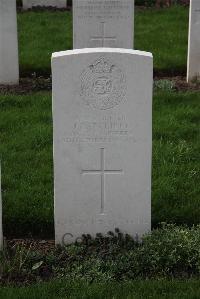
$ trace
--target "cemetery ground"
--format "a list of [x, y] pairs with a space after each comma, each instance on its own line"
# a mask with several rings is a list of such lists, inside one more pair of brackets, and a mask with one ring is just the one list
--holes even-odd
[[[6, 225], [4, 229], [6, 235], [18, 237], [31, 234], [43, 237], [53, 236], [53, 194], [52, 127], [51, 100], [51, 92], [43, 91], [41, 92], [32, 92], [24, 95], [11, 93], [0, 96], [1, 157], [2, 155], [4, 221]], [[191, 226], [199, 223], [200, 209], [199, 162], [199, 131], [200, 95], [198, 91], [176, 92], [171, 81], [162, 80], [155, 83], [153, 118], [153, 174], [152, 197], [152, 223], [154, 227], [160, 222], [165, 221], [180, 224], [187, 224]]]
[[[186, 74], [187, 47], [188, 31], [188, 8], [180, 6], [176, 6], [169, 9], [160, 10], [152, 9], [136, 9], [135, 20], [135, 48], [153, 53], [154, 57], [154, 68], [158, 74], [169, 75]], [[64, 50], [72, 49], [72, 16], [71, 12], [49, 11], [34, 11], [18, 13], [19, 42], [20, 66], [21, 76], [26, 76], [32, 74], [50, 76], [50, 59], [51, 53]]]
[[148, 281], [138, 281], [122, 283], [103, 283], [99, 284], [95, 283], [91, 284], [82, 282], [72, 282], [60, 280], [49, 283], [41, 284], [35, 286], [19, 288], [9, 287], [0, 290], [0, 295], [5, 299], [34, 299], [38, 298], [47, 299], [61, 299], [59, 298], [80, 299], [84, 298], [91, 299], [106, 299], [110, 298], [119, 299], [125, 298], [134, 299], [154, 298], [155, 299], [186, 299], [191, 298], [196, 299], [200, 297], [200, 292], [199, 281], [195, 280], [183, 281], [165, 281], [161, 280], [155, 281], [150, 280]]
[[[123, 236], [118, 230], [104, 238], [100, 235], [93, 241], [89, 236], [85, 236], [82, 243], [61, 248], [54, 248], [51, 242], [40, 241], [44, 239], [53, 239], [53, 177], [52, 132], [50, 57], [52, 52], [72, 48], [71, 13], [55, 11], [37, 11], [18, 14], [19, 34], [20, 64], [21, 77], [25, 77], [19, 87], [9, 88], [2, 87], [0, 95], [0, 132], [1, 136], [0, 153], [2, 161], [2, 173], [3, 219], [5, 236], [10, 240], [0, 256], [0, 280], [2, 285], [8, 285], [0, 289], [0, 297], [5, 298], [165, 298], [200, 298], [199, 282], [200, 266], [200, 227], [198, 226], [200, 217], [200, 157], [199, 153], [200, 143], [199, 133], [200, 117], [200, 104], [199, 81], [189, 85], [183, 83], [186, 70], [188, 9], [183, 7], [174, 7], [164, 10], [146, 9], [136, 11], [135, 36], [136, 48], [153, 52], [155, 73], [153, 111], [153, 158], [152, 181], [152, 225], [154, 229], [152, 235], [147, 235], [142, 244], [135, 242], [127, 236]], [[48, 283], [16, 289], [10, 285], [23, 285], [52, 280]], [[175, 225], [159, 224], [162, 222], [177, 224]]]

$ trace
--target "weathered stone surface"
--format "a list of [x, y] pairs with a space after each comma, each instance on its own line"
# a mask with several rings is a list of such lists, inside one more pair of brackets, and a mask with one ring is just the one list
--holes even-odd
[[0, 250], [4, 249], [3, 248], [3, 235], [2, 220], [2, 200], [1, 185], [1, 163], [0, 166]]
[[0, 84], [18, 84], [19, 80], [19, 72], [18, 51], [17, 29], [16, 8], [16, 0], [0, 0]]
[[48, 6], [46, 7], [50, 6], [60, 8], [65, 8], [67, 5], [67, 0], [23, 0], [23, 9], [29, 9], [35, 6]]
[[153, 69], [151, 53], [123, 49], [95, 48], [54, 53], [52, 61], [53, 95], [54, 158], [55, 200], [55, 234], [56, 243], [70, 242], [87, 233], [93, 236], [97, 233], [103, 233], [119, 228], [122, 232], [140, 236], [151, 229], [151, 156], [152, 134], [152, 77]]
[[133, 32], [134, 4], [134, 0], [73, 0], [73, 37], [74, 49], [87, 48], [103, 47], [122, 48], [133, 49]]
[[189, 28], [188, 49], [188, 56], [187, 77], [187, 81], [190, 81], [195, 78], [199, 76], [200, 76], [200, 1], [198, 0], [190, 0], [190, 11]]

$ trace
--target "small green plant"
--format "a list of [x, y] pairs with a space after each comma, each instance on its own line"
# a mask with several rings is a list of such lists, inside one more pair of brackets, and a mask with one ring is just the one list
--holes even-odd
[[200, 76], [197, 76], [193, 78], [192, 83], [198, 85], [200, 85]]
[[129, 281], [133, 279], [168, 278], [172, 278], [176, 277], [181, 278], [200, 277], [200, 226], [193, 227], [179, 226], [163, 223], [160, 227], [145, 235], [141, 240], [121, 233], [118, 229], [114, 232], [110, 232], [105, 236], [99, 234], [94, 238], [88, 235], [82, 236], [77, 243], [67, 245], [63, 247], [59, 246], [51, 249], [48, 253], [36, 250], [33, 246], [25, 247], [24, 244], [16, 246], [6, 247], [0, 257], [0, 283], [4, 285], [10, 283], [27, 283], [56, 278], [63, 278], [91, 282], [124, 281]]
[[169, 91], [173, 91], [175, 87], [175, 85], [173, 81], [171, 80], [166, 79], [163, 79], [159, 80], [155, 80], [154, 83], [154, 89], [156, 90]]
[[23, 242], [21, 245], [6, 246], [6, 243], [3, 251], [0, 251], [0, 281], [3, 280], [7, 282], [13, 281], [13, 280], [22, 278], [22, 280], [24, 279], [23, 274], [27, 275], [27, 271], [25, 270], [27, 267], [26, 263], [27, 263], [30, 257], [29, 257], [31, 250], [31, 244], [28, 249], [24, 246]]

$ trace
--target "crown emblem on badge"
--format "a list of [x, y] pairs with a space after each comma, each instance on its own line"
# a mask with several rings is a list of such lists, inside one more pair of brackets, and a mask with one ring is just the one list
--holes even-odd
[[103, 58], [100, 58], [99, 60], [94, 63], [94, 64], [90, 66], [91, 71], [94, 73], [110, 73], [112, 69], [113, 66], [107, 61]]
[[104, 110], [111, 109], [121, 103], [124, 99], [126, 91], [126, 77], [124, 72], [114, 63], [106, 56], [101, 56], [86, 67], [81, 74], [80, 79], [80, 95], [83, 100], [85, 104], [97, 109]]

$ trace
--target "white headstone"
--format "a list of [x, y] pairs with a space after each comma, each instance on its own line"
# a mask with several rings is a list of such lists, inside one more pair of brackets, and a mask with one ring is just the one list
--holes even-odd
[[65, 8], [67, 5], [67, 0], [23, 0], [23, 9], [29, 9], [35, 6], [44, 6], [51, 7], [49, 6], [60, 8]]
[[18, 52], [17, 28], [16, 9], [16, 0], [0, 0], [0, 84], [18, 84], [19, 80], [19, 73]]
[[0, 166], [0, 250], [4, 249], [3, 248], [3, 235], [2, 220], [2, 201], [1, 186], [1, 163]]
[[74, 49], [87, 48], [103, 47], [122, 48], [133, 49], [133, 32], [134, 4], [134, 0], [73, 0], [73, 39]]
[[140, 236], [151, 229], [151, 155], [152, 133], [152, 76], [153, 70], [151, 53], [123, 49], [97, 48], [95, 49], [86, 49], [54, 53], [52, 59], [53, 93], [54, 160], [55, 218], [55, 235], [56, 243], [70, 242], [87, 233], [93, 236], [97, 233], [106, 233], [118, 228], [124, 233]]
[[200, 77], [200, 0], [190, 0], [190, 9], [189, 28], [188, 49], [188, 57], [187, 76], [187, 81], [190, 81], [196, 77]]

